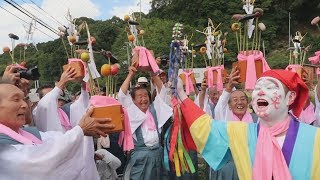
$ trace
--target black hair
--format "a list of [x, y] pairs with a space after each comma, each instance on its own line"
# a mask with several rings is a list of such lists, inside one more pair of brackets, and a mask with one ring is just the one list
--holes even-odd
[[44, 85], [40, 87], [36, 90], [36, 93], [40, 94], [39, 95], [40, 100], [44, 95], [42, 91], [43, 89], [52, 88], [53, 90], [54, 86], [47, 84], [48, 85]]
[[130, 92], [132, 99], [135, 99], [136, 91], [143, 89], [145, 89], [148, 93], [148, 96], [151, 103], [151, 95], [150, 91], [148, 91], [148, 89], [144, 86], [139, 86], [135, 87], [131, 89], [131, 94]]

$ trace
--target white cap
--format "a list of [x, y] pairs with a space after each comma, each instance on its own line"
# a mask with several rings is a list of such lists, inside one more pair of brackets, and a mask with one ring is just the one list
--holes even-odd
[[148, 83], [148, 79], [145, 77], [139, 77], [138, 79], [138, 83]]

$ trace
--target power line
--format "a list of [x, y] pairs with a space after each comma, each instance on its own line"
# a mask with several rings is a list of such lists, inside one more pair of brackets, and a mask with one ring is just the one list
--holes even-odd
[[[36, 4], [33, 0], [30, 0], [30, 2], [31, 2], [44, 12], [48, 15], [54, 20], [56, 20], [54, 21], [58, 23], [58, 24], [63, 26], [63, 24], [51, 15], [42, 8]], [[22, 0], [22, 1], [26, 3], [24, 0]], [[40, 13], [38, 10], [37, 11]], [[31, 5], [30, 7], [32, 7]]]
[[[58, 36], [58, 31], [53, 28], [49, 25], [40, 19], [39, 18], [35, 18], [36, 16], [31, 13], [27, 10], [21, 6], [13, 0], [9, 0], [14, 3], [26, 12], [30, 14], [28, 15], [31, 15], [36, 21], [42, 25], [45, 25], [46, 27], [51, 29], [51, 31], [55, 31], [55, 32]], [[44, 24], [41, 24], [42, 23]]]
[[[1, 8], [12, 15], [19, 19], [27, 24], [29, 24], [29, 23], [19, 17], [6, 9], [4, 7], [0, 6], [0, 8]], [[39, 29], [40, 28], [34, 27], [42, 33], [46, 35], [54, 40], [56, 39], [54, 38], [41, 30]]]
[[[18, 10], [32, 19], [36, 16], [33, 15], [18, 4], [12, 0], [10, 0], [19, 6], [19, 7], [18, 7], [10, 2], [6, 0], [3, 0]], [[58, 35], [59, 35], [57, 31], [51, 27], [47, 27], [50, 25], [46, 25], [44, 22], [37, 18], [35, 18], [36, 22], [37, 22], [52, 32]], [[28, 14], [19, 8], [20, 7], [26, 11], [29, 13], [30, 14]], [[31, 17], [32, 16], [34, 17]]]

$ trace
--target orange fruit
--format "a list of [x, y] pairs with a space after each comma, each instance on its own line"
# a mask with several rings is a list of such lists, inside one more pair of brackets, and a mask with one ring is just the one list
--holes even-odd
[[9, 53], [10, 52], [10, 48], [6, 46], [7, 47], [3, 47], [3, 49], [2, 49], [4, 53]]
[[135, 37], [133, 35], [129, 35], [128, 38], [129, 41], [132, 42], [134, 41]]
[[81, 57], [80, 57], [83, 62], [88, 62], [90, 59], [90, 57], [89, 53], [85, 52], [83, 52], [82, 54], [81, 52]]
[[72, 44], [76, 42], [76, 37], [74, 36], [69, 36], [69, 40]]
[[139, 34], [143, 36], [145, 33], [145, 31], [144, 30], [140, 30], [139, 33]]
[[124, 17], [124, 21], [129, 21], [130, 20], [130, 16], [129, 15], [125, 15]]
[[200, 49], [200, 53], [203, 54], [207, 53], [206, 52], [206, 47], [201, 47]]
[[101, 74], [104, 76], [109, 76], [111, 73], [111, 68], [110, 64], [104, 64], [101, 68]]

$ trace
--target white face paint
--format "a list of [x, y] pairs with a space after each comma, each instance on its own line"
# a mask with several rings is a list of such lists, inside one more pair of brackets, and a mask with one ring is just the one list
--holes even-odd
[[256, 83], [255, 88], [252, 93], [252, 106], [256, 114], [261, 118], [266, 121], [277, 121], [282, 120], [287, 117], [288, 113], [289, 97], [290, 91], [286, 94], [282, 83], [278, 80], [274, 78], [270, 77], [263, 77], [259, 79], [258, 79]]

